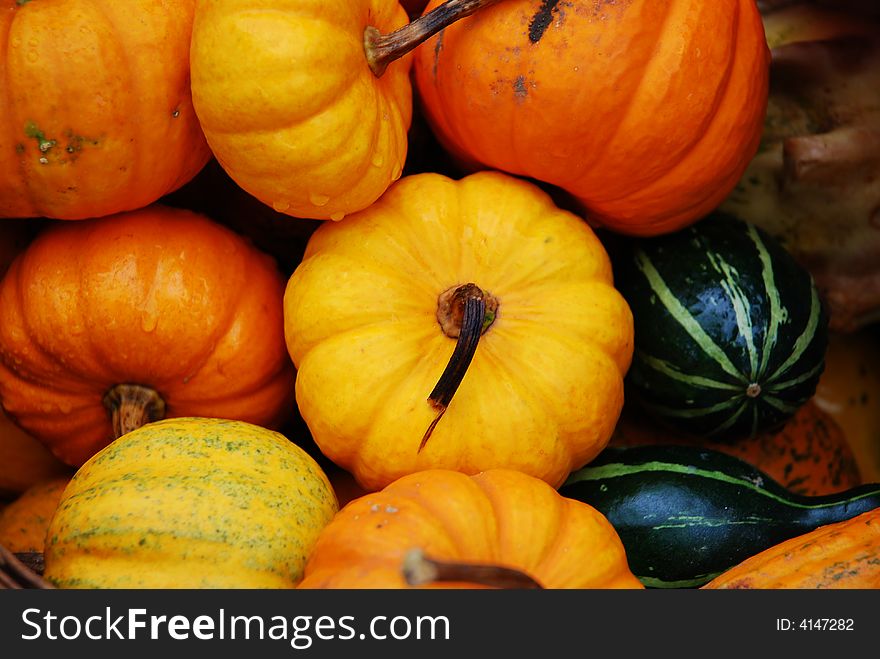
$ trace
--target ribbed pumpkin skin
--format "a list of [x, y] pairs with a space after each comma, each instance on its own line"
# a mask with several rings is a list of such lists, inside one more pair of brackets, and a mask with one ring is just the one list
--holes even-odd
[[814, 531], [781, 543], [750, 558], [720, 575], [702, 588], [707, 589], [880, 589], [880, 507], [846, 521], [820, 527]]
[[288, 416], [292, 405], [294, 372], [285, 350], [281, 302], [285, 284], [273, 261], [231, 231], [198, 214], [155, 205], [139, 211], [75, 223], [58, 223], [38, 237], [10, 268], [0, 285], [0, 402], [22, 427], [46, 444], [62, 460], [77, 467], [112, 440], [111, 420], [101, 401], [115, 384], [130, 383], [153, 387], [167, 403], [166, 416], [216, 416], [276, 427]]
[[336, 514], [337, 502], [326, 476], [312, 458], [282, 435], [247, 423], [216, 419], [184, 418], [156, 422], [127, 434], [97, 454], [78, 471], [68, 487], [49, 528], [45, 557], [47, 579], [61, 588], [292, 588], [300, 581], [304, 565], [320, 530]]
[[0, 10], [0, 127], [0, 217], [45, 217], [80, 220], [144, 207], [189, 181], [206, 163], [211, 155], [193, 110], [189, 82], [189, 50], [195, 0], [57, 0], [50, 2], [3, 0]]
[[36, 483], [71, 471], [70, 467], [60, 461], [41, 443], [18, 427], [0, 408], [0, 498], [21, 493]]
[[401, 174], [407, 150], [406, 134], [411, 120], [410, 55], [390, 65], [382, 77], [377, 79], [368, 66], [364, 51], [364, 28], [373, 25], [385, 34], [407, 23], [407, 14], [396, 0], [198, 0], [191, 56], [193, 97], [198, 117], [217, 160], [238, 185], [275, 210], [297, 217], [337, 220], [374, 202]]
[[665, 428], [649, 423], [647, 419], [629, 413], [625, 410], [610, 442], [612, 446], [663, 445], [668, 444], [700, 447], [725, 453], [743, 460], [771, 477], [790, 491], [800, 494], [815, 496], [843, 491], [861, 484], [857, 462], [842, 430], [833, 417], [825, 413], [811, 400], [801, 407], [780, 430], [764, 432], [735, 442], [713, 441], [672, 432]]
[[[505, 0], [449, 27], [417, 48], [414, 66], [416, 85], [428, 118], [442, 143], [464, 162], [540, 179], [565, 189], [584, 204], [589, 220], [628, 234], [657, 235], [688, 225], [717, 206], [735, 185], [758, 147], [767, 100], [769, 57], [760, 16], [753, 0], [630, 0], [625, 2]], [[436, 7], [442, 0], [432, 0], [426, 10]]]
[[828, 317], [809, 272], [799, 266], [777, 241], [755, 227], [720, 214], [674, 234], [649, 239], [622, 241], [621, 249], [614, 249], [616, 284], [633, 310], [635, 321], [635, 356], [627, 380], [628, 391], [654, 416], [672, 427], [700, 436], [736, 439], [781, 426], [813, 395], [824, 364]]
[[51, 519], [58, 505], [65, 488], [70, 480], [70, 475], [50, 479], [36, 483], [30, 487], [19, 497], [0, 512], [0, 545], [12, 552], [43, 552], [47, 530]]
[[[621, 542], [607, 520], [588, 505], [564, 498], [542, 481], [513, 470], [497, 469], [470, 476], [446, 470], [429, 470], [401, 478], [384, 489], [350, 502], [321, 533], [306, 567], [306, 574], [299, 588], [409, 588], [400, 571], [405, 554], [413, 548], [422, 549], [426, 555], [438, 560], [500, 565], [524, 571], [546, 588], [642, 588], [640, 583], [629, 570]], [[466, 583], [447, 583], [434, 586], [474, 588], [479, 586]]]
[[[483, 172], [455, 181], [436, 174], [413, 175], [398, 182], [375, 205], [343, 222], [324, 224], [311, 238], [302, 263], [289, 280], [284, 301], [286, 345], [297, 368], [296, 395], [300, 411], [322, 453], [347, 470], [368, 490], [376, 490], [409, 473], [431, 467], [474, 473], [493, 468], [518, 469], [558, 487], [572, 469], [587, 462], [606, 446], [623, 405], [623, 376], [631, 361], [633, 316], [612, 283], [610, 259], [591, 229], [579, 218], [554, 206], [549, 197], [535, 186], [496, 172]], [[459, 389], [425, 447], [419, 452], [420, 441], [437, 413], [427, 400], [456, 347], [438, 323], [438, 296], [450, 288], [473, 282], [500, 301], [494, 323], [484, 332]]]

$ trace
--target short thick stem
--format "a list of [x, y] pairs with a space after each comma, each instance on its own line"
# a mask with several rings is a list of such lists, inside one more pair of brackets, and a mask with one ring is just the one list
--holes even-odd
[[497, 316], [498, 302], [492, 295], [483, 291], [476, 284], [470, 283], [446, 291], [439, 296], [437, 317], [441, 328], [446, 335], [457, 340], [452, 356], [441, 376], [428, 398], [428, 402], [436, 410], [437, 414], [422, 438], [418, 451], [423, 449], [459, 387], [475, 354], [481, 336], [491, 325]]
[[422, 586], [437, 583], [468, 583], [502, 589], [543, 589], [542, 585], [528, 574], [515, 569], [496, 565], [441, 561], [428, 557], [420, 549], [413, 549], [405, 556], [402, 571], [407, 584], [411, 586]]
[[482, 8], [497, 2], [499, 0], [450, 0], [412, 22], [386, 35], [381, 34], [378, 29], [372, 26], [367, 27], [364, 34], [364, 45], [367, 62], [376, 77], [381, 77], [389, 64], [402, 57], [441, 30], [455, 22], [472, 14]]
[[111, 388], [104, 396], [103, 403], [110, 416], [115, 439], [147, 424], [164, 418], [166, 409], [165, 402], [153, 388], [134, 384], [119, 384]]

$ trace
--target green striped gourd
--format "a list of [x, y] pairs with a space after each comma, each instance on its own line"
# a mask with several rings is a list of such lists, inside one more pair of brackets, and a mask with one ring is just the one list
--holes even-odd
[[633, 311], [635, 326], [635, 354], [627, 380], [627, 392], [657, 419], [679, 431], [695, 435], [728, 439], [740, 438], [783, 425], [813, 394], [823, 369], [827, 338], [827, 314], [810, 273], [798, 264], [777, 241], [754, 226], [718, 213], [678, 233], [647, 239], [625, 241], [614, 247], [615, 282]]
[[607, 449], [588, 465], [572, 474], [559, 490], [562, 495], [592, 505], [610, 521], [623, 543], [631, 570], [646, 587], [677, 588], [700, 586], [749, 557], [786, 540], [812, 531], [821, 526], [844, 521], [880, 506], [880, 484], [862, 485], [839, 493], [811, 497], [792, 493], [747, 463], [721, 452], [687, 446], [647, 446]]
[[321, 530], [337, 512], [337, 501], [328, 479], [315, 461], [303, 450], [278, 433], [245, 422], [199, 418], [175, 418], [149, 424], [120, 437], [84, 464], [73, 477], [48, 528], [45, 555], [45, 578], [61, 588], [294, 588], [301, 579], [306, 561]]

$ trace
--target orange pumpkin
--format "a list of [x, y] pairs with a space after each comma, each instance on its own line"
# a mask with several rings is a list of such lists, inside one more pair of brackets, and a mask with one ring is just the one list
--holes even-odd
[[610, 443], [617, 446], [632, 446], [648, 444], [664, 444], [700, 446], [738, 457], [764, 472], [793, 492], [806, 495], [819, 495], [840, 492], [863, 483], [853, 452], [842, 430], [832, 417], [820, 409], [813, 401], [808, 401], [781, 429], [766, 432], [735, 442], [714, 441], [674, 433], [626, 410], [622, 416]]
[[[610, 523], [591, 506], [563, 497], [544, 482], [516, 471], [500, 469], [469, 476], [446, 470], [429, 470], [403, 477], [381, 491], [353, 500], [322, 530], [308, 562], [299, 588], [407, 588], [403, 567], [412, 549], [431, 557], [426, 569], [440, 572], [425, 585], [469, 587], [498, 583], [494, 577], [512, 577], [548, 588], [642, 588], [641, 584], [629, 570], [621, 541]], [[479, 576], [494, 578], [482, 581]]]
[[38, 482], [70, 472], [70, 468], [59, 460], [40, 442], [18, 427], [0, 408], [0, 498], [16, 496]]
[[114, 438], [146, 422], [166, 416], [205, 416], [235, 419], [275, 428], [286, 419], [292, 406], [294, 373], [285, 349], [281, 305], [284, 283], [272, 259], [229, 230], [196, 213], [156, 206], [137, 211], [84, 222], [55, 224], [39, 236], [12, 265], [0, 285], [0, 402], [20, 426], [48, 445], [60, 459], [77, 467]]
[[760, 553], [721, 574], [702, 588], [707, 589], [880, 589], [880, 507], [845, 521], [820, 527], [814, 531], [783, 542]]
[[548, 195], [532, 184], [497, 172], [481, 172], [457, 181], [430, 172], [401, 179], [373, 206], [338, 223], [325, 223], [311, 236], [303, 261], [290, 278], [284, 297], [285, 333], [289, 352], [297, 368], [296, 393], [299, 410], [321, 452], [352, 474], [365, 489], [377, 490], [403, 475], [428, 468], [445, 468], [470, 473], [496, 468], [518, 469], [559, 487], [571, 471], [593, 458], [607, 445], [623, 404], [623, 379], [633, 354], [633, 321], [629, 307], [613, 285], [610, 260], [597, 236], [581, 219], [555, 206]]
[[91, 0], [48, 2], [2, 1], [0, 15], [0, 171], [0, 217], [43, 216], [64, 219], [83, 219], [144, 207], [190, 180], [208, 160], [211, 155], [193, 110], [189, 81], [189, 49], [195, 0], [129, 0]]
[[[461, 160], [475, 167], [490, 167], [552, 183], [572, 194], [585, 209], [591, 221], [629, 234], [654, 235], [687, 226], [717, 206], [734, 187], [758, 148], [768, 92], [769, 51], [755, 0], [634, 0], [623, 2], [505, 0], [444, 30], [417, 48], [414, 66], [416, 84], [428, 118], [442, 142]], [[435, 8], [442, 0], [432, 0], [427, 9]]]
[[36, 483], [29, 488], [19, 497], [0, 512], [0, 545], [12, 552], [43, 552], [48, 527], [71, 476], [64, 476]]

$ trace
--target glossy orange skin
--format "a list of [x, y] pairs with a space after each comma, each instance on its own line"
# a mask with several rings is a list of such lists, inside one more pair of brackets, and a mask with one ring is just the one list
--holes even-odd
[[[449, 27], [417, 49], [414, 66], [415, 82], [427, 116], [443, 144], [470, 167], [491, 167], [561, 186], [582, 205], [590, 221], [627, 234], [652, 235], [669, 232], [692, 223], [717, 206], [733, 188], [758, 148], [768, 93], [769, 54], [759, 13], [753, 0], [628, 0], [624, 2], [505, 0]], [[441, 2], [432, 0], [427, 11]]]
[[843, 430], [831, 416], [820, 409], [814, 401], [809, 401], [799, 409], [784, 427], [775, 431], [769, 431], [735, 442], [712, 441], [681, 435], [655, 425], [648, 420], [625, 412], [612, 437], [611, 444], [617, 446], [663, 444], [699, 446], [729, 454], [753, 465], [793, 492], [806, 495], [824, 495], [842, 491], [862, 484], [857, 463]]
[[284, 282], [273, 261], [231, 231], [196, 213], [155, 205], [141, 210], [85, 222], [56, 224], [42, 233], [12, 265], [0, 285], [0, 400], [8, 413], [25, 429], [46, 444], [62, 460], [77, 467], [111, 440], [113, 431], [101, 398], [115, 384], [128, 383], [153, 387], [167, 403], [166, 417], [199, 416], [235, 419], [273, 428], [283, 422], [292, 406], [294, 373], [284, 345], [282, 313]]
[[369, 68], [364, 50], [364, 30], [371, 25], [386, 34], [408, 22], [408, 16], [397, 0], [198, 0], [191, 54], [193, 96], [198, 117], [217, 160], [239, 186], [264, 203], [287, 215], [322, 220], [338, 220], [373, 203], [401, 174], [407, 150], [407, 134], [412, 114], [411, 54], [391, 64], [379, 79]]
[[208, 161], [210, 153], [192, 107], [189, 79], [189, 48], [195, 0], [75, 0], [31, 1], [1, 0], [0, 5], [0, 209], [0, 218], [42, 216], [61, 219], [84, 219], [144, 207], [189, 181]]
[[[591, 506], [563, 497], [542, 481], [514, 470], [497, 469], [470, 476], [447, 470], [429, 470], [403, 477], [382, 490], [351, 501], [322, 531], [308, 561], [300, 588], [409, 588], [399, 569], [406, 553], [415, 547], [436, 560], [502, 565], [524, 571], [546, 588], [643, 588], [629, 569], [622, 544], [611, 524]], [[434, 584], [440, 587], [474, 588], [479, 586], [467, 583]]]
[[707, 589], [880, 589], [880, 507], [845, 521], [820, 527], [814, 531], [791, 539], [757, 554], [718, 576], [702, 588]]

